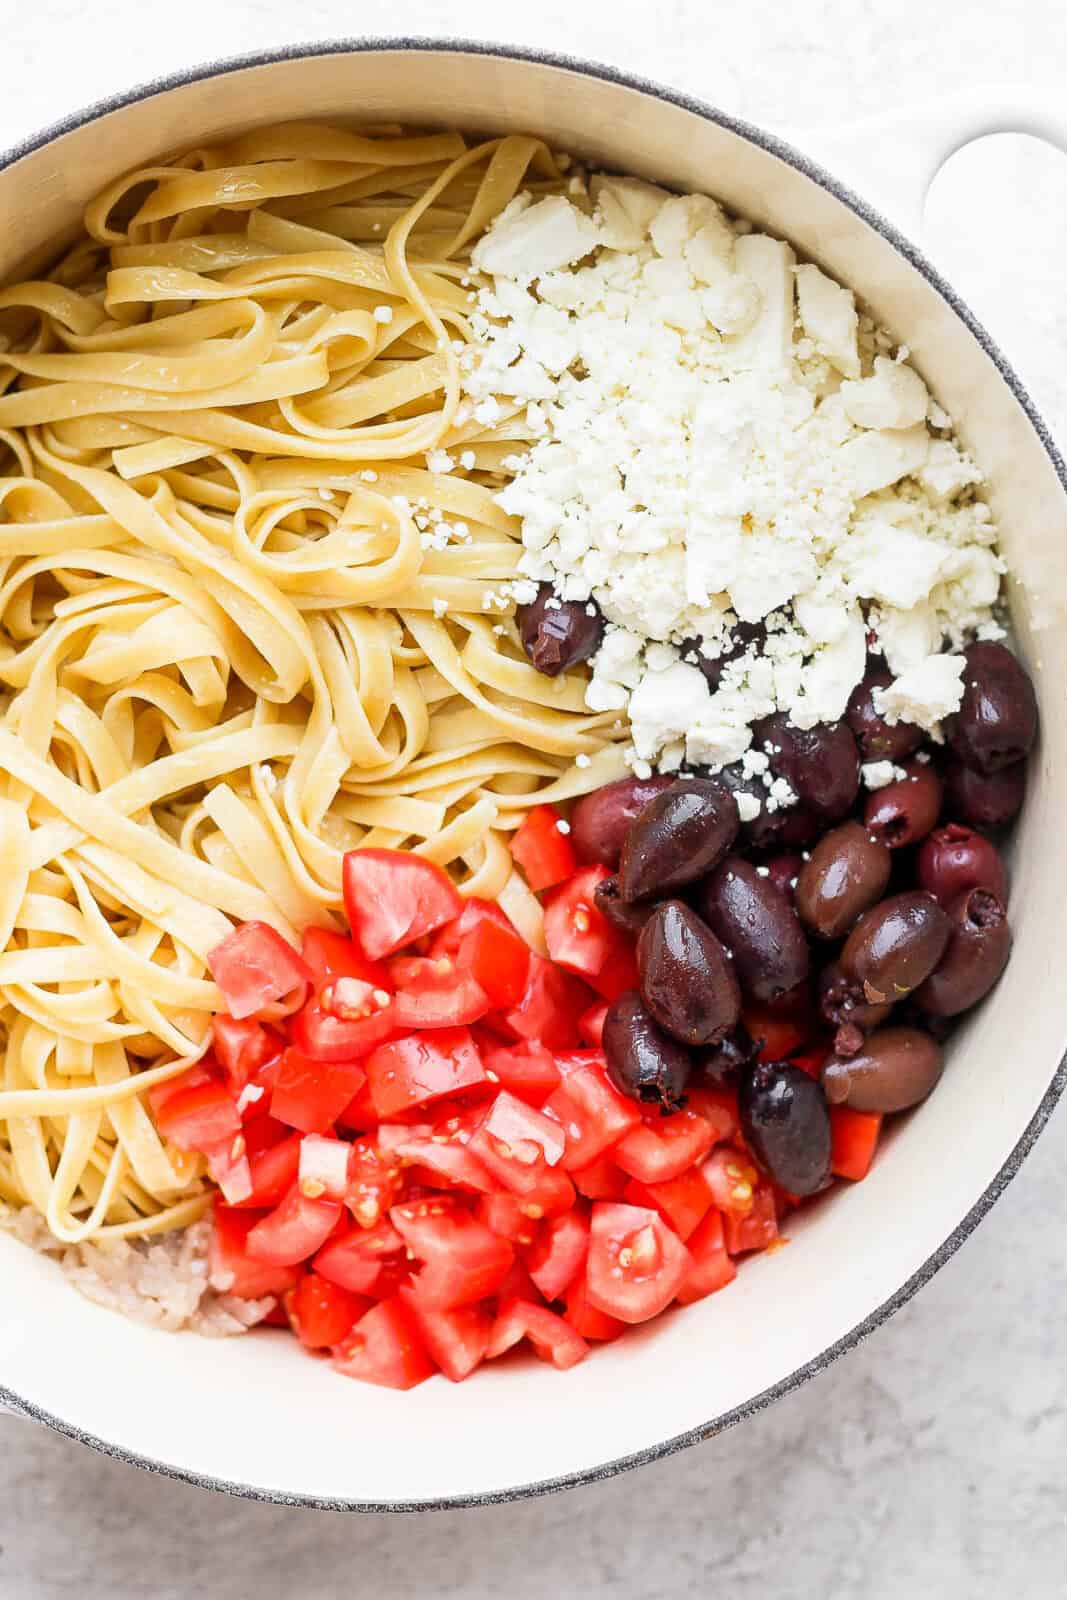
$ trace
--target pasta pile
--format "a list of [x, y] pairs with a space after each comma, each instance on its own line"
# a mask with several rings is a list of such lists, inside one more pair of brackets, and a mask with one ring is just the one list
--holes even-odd
[[[202, 1053], [220, 997], [205, 960], [235, 920], [264, 919], [293, 941], [308, 924], [339, 927], [341, 853], [358, 845], [410, 848], [450, 869], [464, 893], [498, 898], [535, 946], [540, 938], [538, 906], [512, 871], [506, 836], [531, 801], [580, 794], [622, 771], [615, 719], [586, 712], [581, 674], [550, 681], [528, 666], [500, 588], [516, 569], [520, 527], [494, 503], [509, 459], [530, 439], [521, 407], [502, 399], [492, 426], [480, 425], [461, 393], [471, 244], [520, 188], [556, 193], [565, 183], [550, 151], [534, 138], [506, 137], [468, 148], [461, 136], [292, 124], [262, 131], [126, 175], [88, 206], [84, 234], [47, 278], [0, 291], [0, 1196], [36, 1207], [62, 1241], [157, 1232], [192, 1221], [208, 1202], [201, 1161], [163, 1145], [142, 1096]], [[426, 452], [462, 456], [462, 470], [430, 471]]]

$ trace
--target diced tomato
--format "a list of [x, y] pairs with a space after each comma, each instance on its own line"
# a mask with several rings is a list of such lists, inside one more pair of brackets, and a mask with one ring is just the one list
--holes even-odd
[[[430, 1127], [410, 1128], [401, 1126], [398, 1130], [402, 1136], [390, 1146], [390, 1153], [398, 1160], [419, 1165], [437, 1183], [445, 1183], [487, 1195], [494, 1189], [494, 1181], [484, 1165], [459, 1135], [450, 1136], [434, 1133]], [[385, 1132], [384, 1124], [379, 1131], [380, 1138]]]
[[637, 1104], [618, 1093], [608, 1079], [601, 1060], [587, 1063], [567, 1072], [564, 1083], [545, 1103], [544, 1112], [559, 1121], [566, 1135], [566, 1147], [561, 1164], [569, 1171], [576, 1171], [589, 1166], [642, 1121]]
[[209, 1053], [201, 1061], [174, 1077], [154, 1085], [146, 1092], [154, 1121], [158, 1127], [165, 1107], [177, 1097], [189, 1090], [211, 1084], [218, 1084], [219, 1080], [213, 1057]]
[[607, 1002], [612, 1003], [624, 993], [639, 988], [639, 974], [634, 947], [619, 936], [624, 941], [617, 945], [595, 978], [590, 978], [589, 982]]
[[704, 1217], [712, 1203], [712, 1189], [699, 1167], [691, 1167], [671, 1179], [657, 1183], [644, 1183], [633, 1179], [627, 1187], [625, 1197], [630, 1204], [645, 1207], [652, 1205], [660, 1212], [683, 1241], [687, 1240]]
[[288, 1299], [287, 1309], [294, 1331], [308, 1349], [328, 1348], [341, 1342], [360, 1318], [370, 1309], [371, 1301], [332, 1282], [313, 1270], [303, 1276]]
[[640, 1181], [652, 1184], [663, 1183], [679, 1176], [708, 1152], [714, 1140], [714, 1132], [710, 1123], [694, 1110], [684, 1109], [665, 1117], [647, 1117], [614, 1146], [612, 1158], [621, 1169]]
[[568, 835], [560, 829], [561, 814], [551, 805], [538, 805], [530, 810], [511, 840], [511, 853], [523, 872], [531, 889], [537, 892], [550, 888], [570, 877], [577, 871], [578, 861]]
[[524, 1193], [532, 1186], [531, 1179], [540, 1165], [556, 1166], [565, 1148], [565, 1136], [558, 1123], [506, 1091], [501, 1091], [495, 1098], [471, 1139], [471, 1147], [498, 1181], [513, 1192]]
[[365, 1314], [336, 1349], [334, 1365], [342, 1373], [378, 1385], [407, 1391], [434, 1374], [435, 1368], [421, 1340], [415, 1320], [409, 1308], [398, 1295], [378, 1304]]
[[374, 1011], [364, 1018], [345, 1019], [326, 1009], [318, 998], [312, 998], [292, 1020], [289, 1031], [292, 1045], [304, 1054], [320, 1061], [350, 1061], [360, 1059], [382, 1044], [402, 1033], [396, 1023], [394, 1008], [390, 1005]]
[[676, 1297], [679, 1303], [685, 1305], [705, 1297], [723, 1287], [736, 1276], [736, 1266], [725, 1248], [723, 1218], [719, 1211], [712, 1206], [686, 1242], [692, 1259], [692, 1267], [679, 1289]]
[[296, 1181], [298, 1175], [301, 1135], [295, 1132], [278, 1142], [248, 1156], [252, 1187], [250, 1196], [239, 1204], [245, 1206], [265, 1208], [276, 1206]]
[[342, 1214], [341, 1202], [324, 1198], [310, 1198], [302, 1193], [298, 1183], [291, 1188], [277, 1207], [256, 1223], [249, 1233], [246, 1244], [247, 1252], [254, 1260], [277, 1266], [292, 1265], [305, 1260], [319, 1249], [332, 1231]]
[[362, 1228], [373, 1228], [385, 1217], [402, 1190], [404, 1180], [399, 1160], [391, 1153], [384, 1151], [369, 1139], [359, 1138], [352, 1144], [349, 1156], [349, 1184], [346, 1202], [356, 1221]]
[[251, 1019], [238, 1020], [223, 1013], [212, 1018], [213, 1046], [215, 1056], [226, 1074], [231, 1088], [237, 1092], [246, 1086], [266, 1064], [280, 1054], [285, 1045], [280, 1036], [266, 1029], [259, 1023]]
[[529, 1245], [535, 1241], [538, 1224], [529, 1217], [520, 1199], [512, 1193], [496, 1192], [479, 1197], [474, 1213], [492, 1232], [514, 1244]]
[[480, 917], [463, 937], [456, 958], [457, 966], [469, 974], [484, 993], [493, 1007], [506, 1009], [519, 1003], [526, 987], [531, 952], [523, 939], [510, 925], [502, 926], [487, 917]]
[[331, 1126], [363, 1084], [365, 1073], [356, 1062], [324, 1061], [307, 1056], [300, 1050], [290, 1047], [283, 1056], [271, 1097], [271, 1115], [280, 1121], [305, 1133], [321, 1133]]
[[503, 1088], [529, 1104], [539, 1107], [562, 1081], [551, 1052], [535, 1041], [525, 1040], [512, 1046], [494, 1048], [485, 1052], [483, 1057], [487, 1076], [494, 1076]]
[[622, 1200], [627, 1185], [630, 1180], [628, 1175], [621, 1170], [609, 1156], [604, 1155], [586, 1167], [573, 1171], [571, 1177], [578, 1192], [591, 1199]]
[[784, 1060], [804, 1044], [808, 1032], [806, 1023], [792, 1016], [746, 1010], [742, 1019], [753, 1040], [761, 1043], [757, 1059], [762, 1062]]
[[303, 1193], [311, 1195], [324, 1195], [331, 1199], [344, 1200], [348, 1186], [348, 1167], [350, 1152], [350, 1144], [335, 1137], [312, 1133], [301, 1138], [298, 1168], [298, 1177]]
[[240, 1205], [248, 1202], [252, 1197], [253, 1185], [245, 1138], [242, 1133], [234, 1137], [228, 1136], [217, 1145], [205, 1147], [204, 1151], [210, 1175], [219, 1188], [226, 1202], [232, 1205]]
[[323, 1277], [355, 1293], [376, 1296], [380, 1290], [383, 1268], [399, 1266], [404, 1258], [404, 1241], [387, 1219], [371, 1228], [351, 1226], [330, 1236], [315, 1255], [313, 1265]]
[[406, 1289], [401, 1295], [411, 1314], [425, 1348], [440, 1370], [453, 1382], [463, 1381], [482, 1361], [487, 1351], [493, 1319], [489, 1310], [483, 1305], [476, 1304], [461, 1306], [446, 1311], [433, 1309], [425, 1305], [417, 1293]]
[[385, 988], [389, 987], [386, 967], [369, 959], [348, 936], [318, 927], [310, 927], [304, 934], [301, 953], [318, 993], [330, 980], [343, 977], [363, 981], [374, 987]]
[[231, 1016], [239, 1020], [256, 1014], [269, 1004], [306, 988], [310, 981], [310, 973], [299, 953], [268, 924], [251, 920], [240, 925], [207, 955], [208, 966], [225, 999]]
[[737, 1096], [735, 1089], [696, 1085], [688, 1087], [686, 1093], [688, 1109], [701, 1115], [712, 1127], [714, 1144], [736, 1138], [739, 1130], [739, 1120]]
[[608, 1009], [607, 1003], [602, 1002], [592, 1005], [578, 1020], [578, 1033], [582, 1042], [598, 1049], [602, 1046], [603, 1031]]
[[798, 1067], [811, 1077], [817, 1080], [821, 1079], [823, 1069], [831, 1052], [824, 1046], [817, 1046], [794, 1054], [789, 1058], [792, 1065]]
[[403, 1258], [404, 1242], [400, 1235], [387, 1219], [370, 1228], [351, 1227], [327, 1239], [314, 1258], [313, 1266], [324, 1278], [358, 1294], [371, 1295], [379, 1293], [383, 1268], [398, 1265]]
[[349, 924], [359, 948], [373, 960], [380, 960], [459, 916], [463, 900], [445, 872], [436, 865], [410, 852], [376, 849], [348, 851], [343, 860], [343, 896]]
[[760, 1182], [760, 1174], [746, 1153], [729, 1144], [715, 1149], [702, 1166], [703, 1174], [710, 1187], [715, 1205], [724, 1213], [737, 1217], [744, 1217], [752, 1210], [755, 1194]]
[[432, 1029], [465, 1025], [476, 1021], [488, 1011], [490, 1002], [486, 993], [472, 975], [459, 969], [456, 959], [446, 954], [435, 958], [397, 957], [390, 964], [391, 979], [396, 986], [395, 1013], [398, 1027]]
[[723, 1218], [726, 1247], [731, 1256], [764, 1249], [779, 1237], [779, 1233], [774, 1194], [768, 1186], [757, 1188], [751, 1209], [743, 1216], [724, 1211]]
[[495, 1297], [498, 1307], [511, 1299], [528, 1300], [536, 1304], [539, 1300], [539, 1292], [529, 1275], [524, 1263], [517, 1257], [498, 1287]]
[[234, 1209], [216, 1200], [213, 1209], [214, 1225], [210, 1252], [212, 1277], [224, 1275], [231, 1279], [225, 1291], [241, 1298], [256, 1299], [274, 1294], [280, 1295], [298, 1283], [301, 1273], [296, 1266], [266, 1264], [250, 1257], [247, 1251], [248, 1236], [263, 1218], [260, 1212]]
[[835, 1175], [855, 1181], [862, 1180], [869, 1171], [879, 1138], [882, 1119], [880, 1115], [855, 1111], [845, 1106], [835, 1105], [830, 1108], [832, 1144], [831, 1155], [831, 1170]]
[[598, 977], [609, 963], [621, 956], [626, 956], [635, 978], [636, 974], [632, 942], [603, 916], [595, 902], [595, 887], [610, 876], [608, 868], [600, 864], [582, 869], [552, 891], [545, 903], [544, 930], [550, 956], [556, 964], [584, 978], [595, 987], [599, 987]]
[[278, 1327], [292, 1333], [292, 1325], [281, 1300], [277, 1300], [275, 1303], [257, 1325], [259, 1327]]
[[209, 1079], [168, 1098], [163, 1105], [155, 1108], [156, 1125], [160, 1135], [183, 1151], [201, 1151], [233, 1140], [241, 1132], [241, 1120], [229, 1091], [217, 1080]]
[[598, 1310], [589, 1303], [586, 1277], [584, 1273], [573, 1280], [567, 1291], [564, 1317], [584, 1339], [604, 1342], [612, 1340], [625, 1331], [625, 1323]]
[[511, 1264], [514, 1255], [511, 1246], [466, 1211], [455, 1208], [443, 1199], [398, 1205], [391, 1210], [390, 1219], [422, 1265], [414, 1286], [422, 1302], [433, 1309], [447, 1310], [493, 1295]]
[[685, 1246], [655, 1209], [599, 1201], [593, 1205], [587, 1276], [588, 1298], [591, 1306], [628, 1324], [642, 1322], [658, 1314], [671, 1302], [692, 1267], [691, 1257]]
[[544, 1298], [549, 1301], [560, 1298], [573, 1279], [583, 1272], [589, 1246], [589, 1223], [587, 1217], [573, 1209], [543, 1223], [535, 1244], [526, 1251], [525, 1259], [531, 1278]]
[[529, 1340], [538, 1356], [561, 1370], [566, 1370], [582, 1361], [589, 1352], [587, 1343], [571, 1324], [545, 1307], [523, 1300], [510, 1300], [502, 1304], [492, 1327], [486, 1354], [489, 1359], [499, 1356], [525, 1338]]
[[462, 910], [458, 918], [444, 925], [434, 934], [430, 944], [429, 954], [434, 957], [444, 954], [456, 955], [465, 937], [482, 921], [488, 921], [500, 928], [514, 932], [513, 925], [497, 903], [478, 897], [468, 897], [463, 902]]
[[588, 1008], [591, 998], [589, 990], [577, 979], [531, 951], [526, 988], [518, 1004], [503, 1014], [502, 1020], [508, 1030], [521, 1038], [538, 1041], [552, 1050], [572, 1048], [579, 1042], [578, 1019]]
[[481, 1058], [468, 1030], [464, 1028], [441, 1028], [424, 1035], [411, 1035], [380, 1047], [365, 1061], [373, 1105], [379, 1117], [385, 1119], [410, 1108], [487, 1083]]

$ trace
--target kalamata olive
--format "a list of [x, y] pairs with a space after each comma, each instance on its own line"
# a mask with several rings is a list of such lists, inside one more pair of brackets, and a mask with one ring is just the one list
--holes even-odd
[[860, 760], [858, 747], [850, 729], [843, 720], [819, 725], [807, 730], [793, 727], [785, 713], [776, 713], [756, 724], [753, 731], [755, 743], [769, 755], [772, 771], [786, 781], [801, 803], [825, 821], [836, 821], [847, 813], [856, 798], [860, 779]]
[[726, 950], [700, 917], [680, 900], [670, 900], [658, 906], [648, 920], [638, 942], [637, 957], [642, 1001], [655, 1022], [673, 1037], [688, 1045], [711, 1045], [722, 1039], [739, 1020], [741, 1004], [737, 974]]
[[831, 1058], [824, 1068], [822, 1079], [827, 1099], [834, 1104], [845, 1104], [856, 1111], [887, 1114], [904, 1110], [924, 1099], [936, 1084], [941, 1074], [943, 1062], [941, 1049], [929, 1033], [917, 1028], [896, 1026], [880, 1029], [869, 1036], [861, 1050], [847, 1059]]
[[1026, 785], [1026, 763], [1022, 762], [987, 773], [979, 772], [950, 756], [944, 764], [943, 773], [945, 783], [947, 810], [961, 821], [978, 828], [997, 828], [1005, 825], [1013, 819], [1023, 804]]
[[1035, 741], [1037, 726], [1037, 704], [1033, 685], [1025, 669], [1005, 646], [993, 641], [978, 641], [964, 651], [963, 696], [958, 713], [948, 722], [947, 733], [952, 749], [964, 764], [984, 773], [993, 773], [1018, 762], [1026, 756]]
[[831, 1132], [828, 1104], [820, 1084], [798, 1067], [787, 1062], [759, 1063], [742, 1074], [739, 1092], [739, 1114], [745, 1141], [753, 1156], [778, 1185], [796, 1195], [813, 1195], [825, 1186], [830, 1176]]
[[676, 780], [647, 804], [628, 831], [621, 854], [618, 877], [621, 896], [631, 902], [667, 894], [705, 875], [722, 859], [732, 844], [739, 826], [736, 802], [725, 786], [712, 780], [688, 778]]
[[628, 903], [620, 896], [617, 876], [612, 876], [597, 884], [594, 891], [595, 904], [607, 921], [634, 939], [638, 937], [656, 907], [655, 902]]
[[651, 799], [668, 788], [674, 780], [667, 775], [645, 779], [624, 778], [595, 790], [579, 799], [574, 805], [570, 817], [571, 842], [581, 861], [617, 867], [625, 838], [629, 828]]
[[678, 646], [683, 659], [695, 658], [695, 662], [705, 677], [712, 692], [718, 689], [724, 669], [729, 664], [738, 660], [754, 645], [759, 653], [766, 639], [766, 628], [763, 622], [752, 623], [738, 622], [732, 630], [729, 640], [724, 642], [723, 652], [714, 658], [706, 654], [702, 641], [697, 638], [687, 638]]
[[604, 618], [594, 603], [561, 600], [547, 583], [541, 584], [535, 600], [516, 607], [516, 619], [523, 648], [532, 665], [542, 674], [553, 677], [590, 657], [599, 648], [604, 632]]
[[804, 981], [810, 969], [810, 954], [807, 941], [793, 907], [768, 879], [760, 876], [754, 865], [738, 855], [730, 855], [709, 876], [700, 891], [700, 906], [707, 922], [732, 955], [743, 990], [758, 1002], [770, 1002]]
[[890, 1014], [892, 1003], [868, 1000], [861, 982], [845, 973], [839, 962], [832, 962], [820, 974], [818, 985], [819, 996], [818, 1003], [820, 1015], [831, 1028], [838, 1029], [845, 1026], [855, 1026], [866, 1032], [880, 1026]]
[[926, 836], [935, 825], [940, 814], [943, 792], [941, 779], [932, 764], [911, 760], [903, 769], [906, 775], [871, 793], [865, 804], [864, 823], [868, 831], [891, 849], [913, 845]]
[[917, 863], [918, 886], [932, 894], [942, 906], [947, 907], [970, 888], [983, 888], [1006, 904], [1008, 886], [1006, 868], [995, 846], [981, 834], [955, 823], [950, 823], [927, 836], [918, 852]]
[[772, 811], [768, 805], [768, 790], [759, 776], [746, 774], [739, 763], [721, 770], [716, 776], [735, 796], [748, 795], [760, 808], [753, 817], [743, 823], [741, 829], [742, 836], [754, 849], [791, 851], [803, 849], [818, 835], [819, 823], [813, 812], [800, 804], [776, 805]]
[[894, 1002], [905, 997], [933, 971], [943, 955], [951, 930], [950, 919], [932, 896], [921, 891], [908, 891], [887, 898], [863, 914], [848, 936], [840, 957], [845, 974], [860, 981], [869, 1000]]
[[873, 663], [850, 697], [846, 711], [846, 720], [860, 748], [864, 761], [873, 762], [888, 760], [896, 763], [913, 753], [921, 744], [925, 736], [922, 729], [914, 724], [902, 720], [890, 725], [874, 708], [873, 691], [877, 688], [885, 688], [893, 682], [893, 676], [883, 663]]
[[973, 888], [960, 895], [948, 910], [953, 930], [946, 950], [936, 969], [915, 992], [915, 1002], [924, 1012], [943, 1017], [955, 1016], [974, 1005], [987, 994], [1000, 977], [1010, 957], [1012, 937], [1003, 902], [984, 888]]
[[636, 990], [625, 991], [609, 1008], [603, 1028], [603, 1046], [608, 1074], [612, 1082], [621, 1093], [635, 1100], [660, 1106], [664, 1112], [674, 1111], [682, 1104], [692, 1065], [688, 1050], [661, 1031], [643, 1005]]
[[716, 1044], [696, 1053], [694, 1063], [696, 1070], [702, 1073], [707, 1080], [719, 1086], [731, 1084], [736, 1080], [742, 1068], [755, 1058], [758, 1051], [758, 1045], [743, 1023], [739, 1022]]
[[800, 874], [804, 865], [804, 857], [798, 852], [784, 852], [768, 859], [765, 864], [767, 877], [774, 885], [792, 904], [795, 900], [795, 893]]
[[796, 907], [802, 922], [820, 938], [834, 939], [843, 937], [861, 914], [880, 899], [889, 881], [892, 860], [885, 843], [875, 837], [860, 823], [850, 820], [824, 835], [801, 868], [796, 887]]

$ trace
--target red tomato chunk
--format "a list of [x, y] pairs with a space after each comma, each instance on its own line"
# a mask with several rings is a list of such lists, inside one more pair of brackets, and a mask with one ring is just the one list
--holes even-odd
[[[309, 927], [299, 953], [262, 923], [238, 928], [210, 958], [232, 1013], [213, 1018], [211, 1049], [200, 1062], [147, 1094], [160, 1135], [178, 1149], [201, 1153], [223, 1197], [215, 1202], [211, 1271], [238, 1296], [275, 1302], [265, 1320], [290, 1329], [310, 1352], [331, 1352], [337, 1370], [367, 1382], [407, 1390], [436, 1373], [456, 1383], [519, 1344], [563, 1371], [637, 1323], [718, 1292], [736, 1276], [735, 1257], [775, 1244], [780, 1217], [796, 1202], [770, 1185], [741, 1142], [735, 1093], [693, 1081], [684, 1109], [663, 1117], [617, 1092], [599, 1045], [609, 999], [636, 982], [633, 942], [601, 916], [593, 899], [605, 867], [578, 868], [557, 811], [537, 806], [514, 836], [513, 853], [544, 902], [548, 959], [530, 950], [496, 904], [461, 897], [444, 871], [414, 855], [382, 849], [348, 853], [342, 885], [352, 934]], [[832, 1107], [833, 1171], [856, 1181], [866, 1175], [877, 1143], [881, 1119]], [[752, 1016], [748, 1025], [794, 1055], [804, 1047], [814, 1063], [821, 1048], [805, 1022]]]

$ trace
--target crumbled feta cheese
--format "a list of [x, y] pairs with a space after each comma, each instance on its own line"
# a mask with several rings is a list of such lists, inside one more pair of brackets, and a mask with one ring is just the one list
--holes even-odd
[[760, 815], [761, 807], [759, 799], [745, 791], [738, 791], [735, 795], [735, 799], [739, 816], [742, 823], [746, 823], [754, 820]]
[[460, 458], [461, 467], [466, 471], [470, 471], [474, 469], [476, 465], [476, 456], [474, 451], [466, 450], [461, 453]]
[[494, 276], [504, 276], [524, 284], [552, 270], [570, 265], [589, 253], [599, 242], [599, 231], [595, 223], [563, 196], [554, 195], [524, 207], [516, 214], [502, 216], [477, 244], [471, 255], [472, 264], [479, 270]]
[[387, 304], [382, 304], [375, 307], [373, 313], [374, 320], [380, 324], [387, 325], [392, 322], [394, 314], [393, 308]]
[[568, 835], [571, 831], [570, 823], [563, 819], [558, 819], [556, 823], [557, 831], [564, 835]]
[[591, 764], [589, 756], [583, 753], [579, 753], [575, 758], [575, 765], [580, 768], [587, 768]]
[[861, 777], [866, 788], [870, 790], [876, 790], [884, 787], [896, 780], [905, 776], [904, 769], [897, 767], [892, 761], [885, 760], [861, 764]]
[[962, 676], [965, 664], [963, 655], [937, 654], [931, 655], [901, 674], [887, 687], [874, 689], [873, 698], [876, 711], [892, 724], [900, 720], [914, 722], [926, 728], [934, 728], [944, 719], [958, 710], [963, 696]]
[[439, 474], [446, 474], [450, 472], [455, 464], [452, 456], [442, 449], [436, 449], [426, 452], [426, 458], [428, 471]]
[[433, 616], [438, 619], [442, 619], [446, 614], [448, 610], [448, 601], [439, 597], [434, 597], [431, 601]]
[[[488, 429], [503, 419], [497, 396], [518, 401], [530, 448], [501, 462], [513, 479], [495, 498], [523, 526], [519, 584], [551, 583], [559, 598], [601, 611], [607, 624], [585, 694], [591, 712], [629, 712], [632, 768], [721, 767], [762, 755], [750, 749], [753, 723], [780, 709], [803, 729], [840, 717], [874, 647], [885, 653], [904, 716], [934, 731], [955, 698], [948, 655], [993, 621], [1002, 568], [988, 506], [961, 494], [979, 475], [953, 441], [927, 431], [950, 425], [893, 339], [857, 312], [854, 296], [812, 264], [797, 265], [789, 246], [724, 213], [706, 196], [675, 195], [639, 180], [594, 174], [587, 184], [593, 218], [562, 197], [518, 196], [479, 242], [471, 259], [493, 279], [481, 287], [469, 321], [475, 341], [462, 365], [466, 412]], [[712, 694], [691, 646], [713, 659], [728, 651], [736, 622], [765, 624], [766, 637], [726, 666]], [[790, 791], [765, 770], [769, 808], [793, 803]]]

